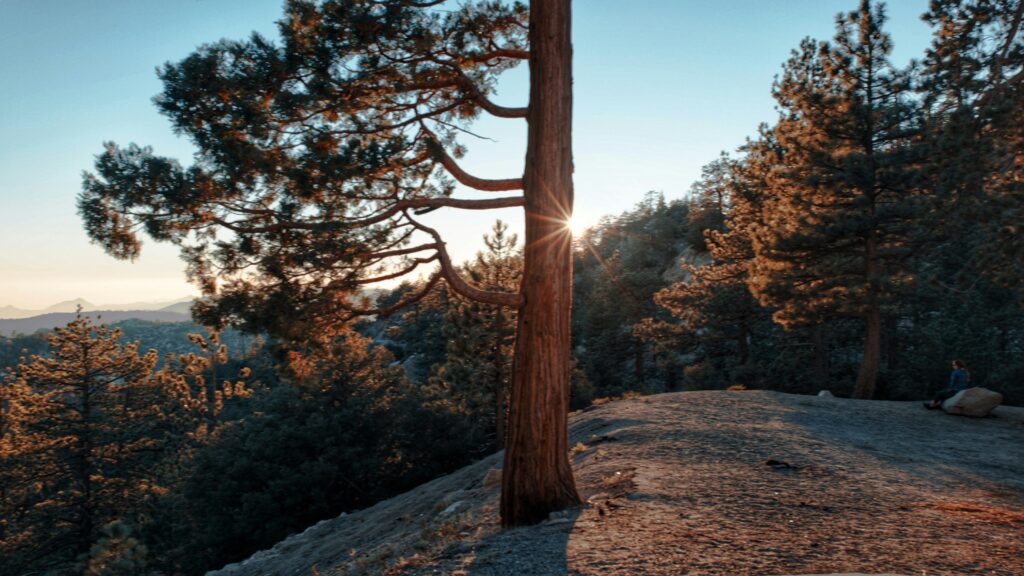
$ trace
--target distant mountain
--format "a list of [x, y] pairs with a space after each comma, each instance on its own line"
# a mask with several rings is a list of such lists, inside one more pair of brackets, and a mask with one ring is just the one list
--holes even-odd
[[180, 313], [190, 315], [189, 308], [195, 297], [188, 296], [173, 300], [130, 302], [132, 303], [95, 305], [88, 301], [81, 298], [60, 302], [46, 308], [33, 310], [23, 309], [8, 305], [0, 307], [0, 320], [9, 319], [23, 319], [53, 313], [75, 313], [80, 305], [84, 312], [109, 311], [163, 311]]
[[80, 298], [76, 299], [60, 302], [44, 309], [41, 313], [72, 313], [77, 311], [80, 305], [83, 311], [95, 310], [96, 308], [92, 303]]
[[193, 299], [189, 298], [189, 299], [169, 305], [159, 309], [162, 312], [173, 312], [191, 316], [191, 307], [194, 301]]
[[148, 310], [155, 311], [159, 310], [182, 311], [178, 305], [185, 304], [184, 313], [189, 313], [188, 308], [195, 297], [187, 296], [175, 300], [155, 301], [143, 301], [124, 304], [106, 304], [94, 307], [94, 309], [120, 311], [127, 311]]
[[23, 318], [39, 314], [39, 311], [26, 310], [7, 305], [0, 307], [0, 319], [14, 319]]
[[[30, 334], [40, 330], [48, 330], [65, 325], [74, 320], [76, 314], [72, 312], [55, 312], [25, 318], [13, 319], [0, 319], [0, 334], [7, 335], [14, 334]], [[189, 315], [172, 311], [137, 310], [131, 311], [97, 311], [83, 311], [82, 315], [95, 319], [105, 324], [109, 324], [125, 320], [132, 319], [172, 323], [192, 321]]]

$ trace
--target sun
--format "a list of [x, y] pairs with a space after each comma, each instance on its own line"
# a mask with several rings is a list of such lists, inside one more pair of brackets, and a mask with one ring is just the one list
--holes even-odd
[[566, 220], [566, 228], [571, 232], [574, 237], [579, 237], [586, 230], [587, 226], [581, 217], [575, 215]]

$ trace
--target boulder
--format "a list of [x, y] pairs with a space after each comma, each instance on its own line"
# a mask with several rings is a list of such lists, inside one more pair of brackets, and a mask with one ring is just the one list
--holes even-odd
[[468, 502], [460, 500], [453, 503], [443, 510], [439, 515], [440, 518], [447, 518], [455, 515], [461, 512], [470, 506]]
[[974, 417], [987, 417], [991, 411], [1002, 402], [1002, 394], [980, 387], [973, 387], [962, 391], [943, 402], [942, 407], [946, 413]]
[[826, 397], [831, 398], [835, 396], [828, 390], [821, 390], [818, 394], [819, 397]]

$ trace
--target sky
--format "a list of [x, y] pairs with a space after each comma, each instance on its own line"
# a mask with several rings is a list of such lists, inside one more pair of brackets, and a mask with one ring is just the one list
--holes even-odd
[[[140, 258], [133, 262], [117, 261], [88, 240], [75, 209], [83, 171], [90, 170], [105, 141], [153, 146], [155, 153], [188, 162], [194, 150], [188, 141], [173, 134], [167, 119], [158, 113], [151, 99], [162, 90], [154, 69], [163, 63], [180, 61], [201, 44], [224, 38], [240, 39], [255, 31], [273, 38], [282, 0], [0, 0], [0, 173], [0, 304], [35, 310], [79, 296], [95, 304], [176, 299], [197, 291], [185, 281], [183, 264], [175, 247], [146, 240]], [[575, 219], [588, 223], [630, 209], [650, 191], [662, 192], [668, 200], [683, 197], [704, 164], [737, 147], [776, 115], [770, 92], [772, 80], [802, 37], [832, 38], [836, 13], [856, 8], [857, 0], [575, 0], [573, 4], [574, 88]], [[463, 140], [470, 152], [461, 163], [471, 173], [488, 179], [521, 176], [526, 133], [524, 120], [482, 118], [473, 129], [491, 140]], [[468, 260], [482, 245], [480, 238], [500, 216], [516, 230], [522, 227], [521, 209], [480, 213], [435, 211], [428, 222], [443, 228], [454, 260]], [[889, 3], [887, 28], [894, 40], [893, 62], [902, 65], [923, 55], [931, 30], [919, 19], [929, 0], [895, 0]], [[506, 74], [494, 99], [505, 106], [526, 105], [528, 82], [525, 65]]]

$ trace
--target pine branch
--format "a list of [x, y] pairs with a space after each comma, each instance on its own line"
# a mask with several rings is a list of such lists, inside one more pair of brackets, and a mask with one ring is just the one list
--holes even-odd
[[406, 214], [407, 219], [418, 229], [430, 235], [438, 246], [437, 251], [441, 266], [440, 273], [456, 293], [469, 299], [484, 303], [518, 308], [522, 306], [524, 300], [520, 293], [494, 292], [477, 289], [466, 282], [457, 271], [451, 261], [440, 234], [434, 229], [417, 222]]

